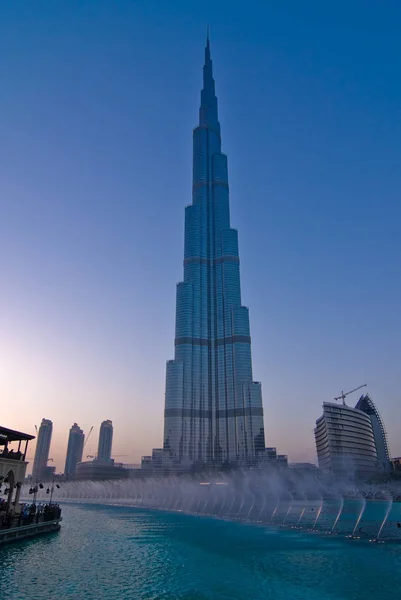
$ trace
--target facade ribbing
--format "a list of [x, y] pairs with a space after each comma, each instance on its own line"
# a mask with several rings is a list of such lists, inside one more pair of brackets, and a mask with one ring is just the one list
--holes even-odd
[[209, 41], [207, 40], [199, 116], [199, 125], [193, 130], [193, 178], [192, 203], [185, 210], [184, 277], [177, 287], [176, 308], [175, 359], [167, 362], [164, 437], [164, 447], [174, 464], [184, 468], [196, 464], [253, 464], [265, 447], [261, 385], [252, 379], [251, 343], [248, 308], [241, 305], [238, 234], [230, 225], [227, 156], [221, 152], [221, 139]]
[[360, 410], [349, 406], [323, 402], [323, 415], [316, 421], [315, 434], [316, 447], [319, 465], [320, 469], [349, 473], [353, 472], [366, 473], [378, 471], [377, 453], [372, 425], [369, 416]]

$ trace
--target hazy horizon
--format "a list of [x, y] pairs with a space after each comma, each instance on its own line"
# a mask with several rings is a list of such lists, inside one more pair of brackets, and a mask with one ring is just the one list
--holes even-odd
[[[250, 307], [254, 380], [262, 382], [266, 444], [289, 456], [289, 461], [316, 461], [313, 429], [323, 402], [365, 383], [386, 424], [392, 456], [401, 455], [400, 408], [397, 375], [400, 360], [401, 242], [401, 157], [400, 4], [389, 1], [386, 11], [364, 2], [337, 2], [335, 10], [313, 0], [306, 8], [295, 1], [239, 4], [226, 1], [150, 3], [105, 0], [62, 3], [40, 0], [3, 6], [0, 25], [1, 117], [0, 267], [2, 275], [0, 310], [0, 394], [5, 407], [0, 424], [34, 434], [43, 416], [54, 421], [50, 455], [59, 472], [63, 471], [69, 430], [75, 421], [86, 433], [95, 426], [83, 456], [96, 453], [100, 421], [111, 419], [114, 427], [113, 455], [119, 462], [134, 463], [162, 444], [165, 364], [174, 354], [175, 286], [182, 278], [184, 207], [191, 202], [192, 132], [198, 117], [206, 26], [209, 22], [224, 153], [228, 155], [232, 227], [238, 228], [243, 304]], [[354, 407], [361, 393], [355, 393], [346, 401]]]

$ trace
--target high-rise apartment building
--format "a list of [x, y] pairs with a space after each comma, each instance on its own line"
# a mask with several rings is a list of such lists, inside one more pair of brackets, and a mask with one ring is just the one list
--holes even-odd
[[111, 458], [112, 445], [113, 433], [113, 428], [112, 421], [106, 420], [101, 423], [100, 429], [98, 446], [97, 461], [105, 462], [110, 462]]
[[193, 130], [193, 173], [192, 204], [185, 208], [184, 279], [177, 287], [175, 342], [175, 358], [167, 362], [164, 434], [164, 447], [174, 466], [185, 468], [197, 464], [254, 464], [265, 447], [261, 384], [253, 381], [250, 332], [248, 308], [242, 305], [237, 231], [231, 227], [230, 222], [227, 158], [221, 149], [221, 139], [209, 41], [206, 45], [198, 126]]
[[379, 465], [379, 469], [383, 471], [388, 471], [392, 469], [389, 447], [386, 430], [383, 421], [375, 404], [369, 394], [364, 394], [359, 399], [355, 407], [357, 409], [367, 414], [370, 418], [372, 425]]
[[83, 432], [81, 428], [75, 422], [70, 430], [69, 435], [65, 467], [65, 475], [70, 476], [75, 476], [77, 463], [82, 461], [82, 457], [85, 437]]
[[39, 479], [45, 475], [48, 460], [53, 427], [53, 424], [51, 420], [43, 418], [39, 429], [33, 467], [33, 477]]
[[322, 469], [342, 473], [370, 473], [378, 470], [379, 466], [373, 428], [369, 416], [359, 409], [348, 406], [324, 402], [323, 407], [323, 415], [316, 421], [315, 434], [316, 445], [319, 467]]

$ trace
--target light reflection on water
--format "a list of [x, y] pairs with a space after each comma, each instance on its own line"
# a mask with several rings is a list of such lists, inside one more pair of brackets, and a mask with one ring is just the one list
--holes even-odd
[[401, 587], [401, 546], [392, 544], [374, 545], [360, 541], [352, 541], [209, 518], [123, 507], [84, 505], [68, 505], [63, 508], [64, 518], [61, 533], [2, 548], [0, 552], [0, 597], [12, 600], [66, 599], [199, 600], [260, 600], [341, 600], [394, 599], [394, 591]]

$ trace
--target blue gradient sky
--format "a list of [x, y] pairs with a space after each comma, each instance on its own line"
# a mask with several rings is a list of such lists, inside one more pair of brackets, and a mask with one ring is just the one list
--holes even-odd
[[323, 401], [365, 382], [387, 425], [393, 455], [401, 455], [399, 374], [401, 350], [401, 76], [401, 4], [397, 1], [254, 1], [59, 1], [22, 1], [1, 4], [0, 37], [0, 210], [0, 391], [2, 424], [31, 432], [43, 416], [54, 420], [52, 456], [63, 470], [69, 426], [76, 420], [84, 429], [96, 425], [87, 453], [95, 451], [100, 420], [112, 418], [115, 429], [114, 453], [131, 463], [162, 443], [165, 361], [173, 356], [175, 285], [182, 277], [184, 207], [191, 201], [192, 126], [196, 126], [206, 23], [210, 24], [224, 150], [229, 156], [232, 225], [239, 230], [244, 305], [250, 305], [255, 379], [263, 382], [267, 445], [276, 445], [293, 460], [315, 459], [313, 428]]

